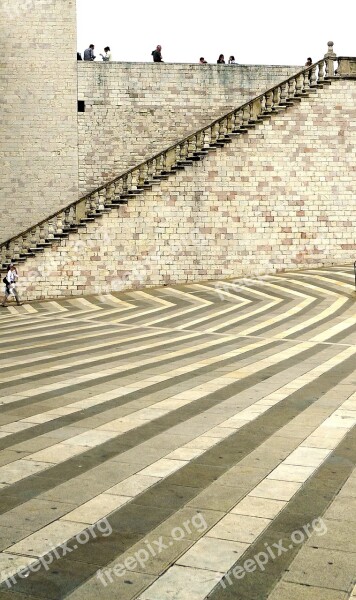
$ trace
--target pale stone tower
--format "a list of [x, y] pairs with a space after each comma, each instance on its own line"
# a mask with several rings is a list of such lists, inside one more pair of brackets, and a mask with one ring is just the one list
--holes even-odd
[[0, 242], [36, 223], [61, 207], [78, 199], [77, 101], [76, 28], [76, 11], [75, 0], [0, 0], [0, 23], [2, 44], [0, 63], [0, 119], [1, 125], [0, 148], [0, 203], [2, 215], [0, 221]]

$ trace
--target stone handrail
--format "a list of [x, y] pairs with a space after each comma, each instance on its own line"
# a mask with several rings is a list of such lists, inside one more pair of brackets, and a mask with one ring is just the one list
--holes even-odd
[[6, 267], [9, 263], [22, 261], [49, 246], [57, 240], [67, 236], [72, 231], [76, 231], [91, 221], [121, 204], [129, 198], [134, 196], [173, 173], [196, 160], [200, 160], [209, 150], [220, 147], [229, 142], [234, 135], [243, 134], [262, 120], [307, 96], [335, 76], [334, 61], [339, 61], [332, 50], [332, 42], [328, 42], [329, 49], [325, 57], [312, 65], [299, 71], [290, 77], [204, 127], [143, 162], [74, 202], [58, 211], [24, 232], [11, 238], [0, 245], [0, 266]]

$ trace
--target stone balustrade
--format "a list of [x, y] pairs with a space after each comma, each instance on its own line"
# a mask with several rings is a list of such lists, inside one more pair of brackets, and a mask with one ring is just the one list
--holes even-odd
[[[230, 142], [233, 136], [245, 134], [259, 122], [270, 117], [315, 92], [317, 88], [330, 83], [332, 79], [356, 74], [356, 58], [337, 58], [333, 51], [333, 42], [328, 42], [328, 50], [323, 59], [302, 70], [200, 130], [132, 169], [65, 208], [20, 235], [10, 239], [0, 246], [1, 263], [4, 268], [11, 262], [21, 262], [41, 251], [72, 232], [76, 232], [87, 223], [98, 218], [104, 213], [127, 202], [129, 198], [141, 193], [147, 188], [192, 163], [200, 160], [209, 152]], [[339, 65], [335, 74], [335, 63]]]

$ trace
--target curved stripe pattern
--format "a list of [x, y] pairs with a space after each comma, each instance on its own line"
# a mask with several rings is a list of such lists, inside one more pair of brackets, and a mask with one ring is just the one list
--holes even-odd
[[[353, 270], [348, 266], [285, 273], [251, 280], [220, 281], [12, 306], [0, 313], [0, 555], [1, 597], [44, 598], [147, 600], [310, 599], [346, 600], [352, 594], [356, 564], [355, 525], [356, 319]], [[290, 541], [292, 533], [323, 517], [328, 533], [314, 532], [260, 569], [252, 569], [237, 580], [237, 568], [283, 538]], [[105, 518], [110, 525], [111, 535], [86, 536], [86, 543], [78, 543], [78, 534], [93, 531]], [[68, 544], [68, 555], [60, 556], [60, 544]], [[42, 557], [49, 564], [36, 570]]]

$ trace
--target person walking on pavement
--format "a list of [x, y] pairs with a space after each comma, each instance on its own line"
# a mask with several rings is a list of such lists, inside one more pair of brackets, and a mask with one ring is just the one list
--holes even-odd
[[5, 307], [8, 299], [10, 295], [13, 295], [16, 301], [17, 305], [22, 305], [22, 301], [21, 303], [19, 297], [16, 286], [18, 279], [18, 275], [16, 267], [11, 263], [8, 268], [7, 274], [3, 279], [5, 286], [5, 293], [2, 302], [0, 306]]

